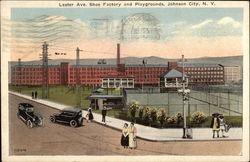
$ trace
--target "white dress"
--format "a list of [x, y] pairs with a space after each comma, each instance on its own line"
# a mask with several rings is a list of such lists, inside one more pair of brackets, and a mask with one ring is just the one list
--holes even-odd
[[130, 125], [129, 130], [129, 147], [132, 148], [136, 148], [137, 147], [136, 136], [136, 129], [133, 125], [132, 128]]

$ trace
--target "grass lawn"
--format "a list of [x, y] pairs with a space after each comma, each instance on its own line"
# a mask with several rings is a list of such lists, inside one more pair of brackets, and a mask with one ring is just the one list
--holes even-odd
[[[54, 101], [60, 103], [72, 106], [76, 106], [76, 94], [75, 87], [73, 86], [49, 86], [49, 96], [48, 100]], [[38, 98], [42, 98], [42, 86], [11, 86], [10, 84], [9, 88], [10, 90], [31, 96], [32, 91], [37, 91], [38, 93]], [[82, 87], [80, 88], [81, 94], [81, 108], [85, 108], [89, 107], [90, 103], [90, 100], [87, 98], [92, 94], [107, 94], [107, 90], [102, 91], [104, 92], [98, 93], [94, 93], [92, 87]], [[120, 94], [120, 90], [116, 89], [112, 89], [111, 91], [109, 88], [108, 94]]]

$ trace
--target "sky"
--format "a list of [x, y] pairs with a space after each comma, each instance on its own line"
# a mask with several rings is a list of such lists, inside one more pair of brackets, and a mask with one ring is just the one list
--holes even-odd
[[[121, 43], [121, 57], [131, 57], [129, 56], [144, 57], [155, 56], [167, 58], [179, 58], [183, 54], [188, 58], [205, 57], [228, 56], [233, 56], [242, 55], [242, 31], [243, 9], [239, 8], [13, 8], [11, 11], [11, 35], [11, 60], [16, 61], [18, 57], [24, 60], [38, 60], [39, 56], [42, 52], [42, 45], [45, 40], [49, 45], [49, 51], [51, 59], [75, 58], [75, 50], [78, 46], [82, 51], [81, 58], [112, 58], [116, 57], [116, 44]], [[66, 53], [66, 55], [55, 55], [55, 53]]]

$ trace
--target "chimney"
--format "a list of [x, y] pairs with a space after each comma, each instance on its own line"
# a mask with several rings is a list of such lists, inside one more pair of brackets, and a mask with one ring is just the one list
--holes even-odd
[[120, 44], [118, 42], [117, 47], [117, 67], [120, 63]]
[[19, 57], [18, 62], [18, 66], [21, 66], [21, 59]]

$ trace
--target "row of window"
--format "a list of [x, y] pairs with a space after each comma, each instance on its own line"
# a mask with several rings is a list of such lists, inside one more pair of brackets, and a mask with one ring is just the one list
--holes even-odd
[[223, 70], [223, 68], [221, 67], [187, 67], [184, 69], [188, 71], [189, 70]]
[[221, 79], [190, 79], [189, 82], [222, 82], [225, 80]]
[[208, 71], [204, 72], [200, 72], [194, 71], [196, 72], [189, 72], [191, 71], [187, 72], [187, 74], [223, 74], [223, 71], [216, 71], [210, 72], [211, 71], [206, 72]]

